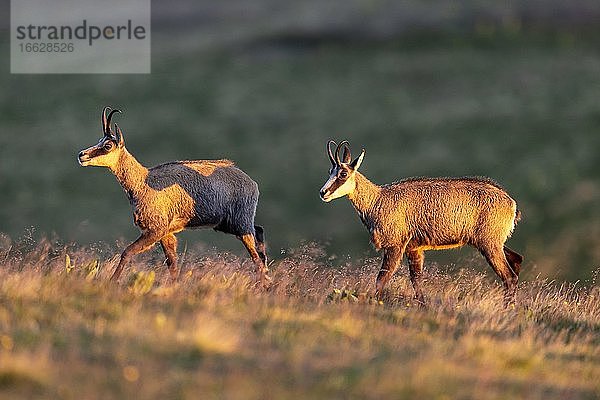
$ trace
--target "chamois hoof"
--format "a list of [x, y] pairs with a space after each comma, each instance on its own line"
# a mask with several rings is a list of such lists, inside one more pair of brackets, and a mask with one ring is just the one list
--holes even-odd
[[175, 271], [175, 272], [170, 271], [169, 274], [168, 282], [172, 284], [177, 283], [179, 279], [179, 271]]
[[417, 295], [414, 299], [415, 305], [422, 309], [427, 309], [427, 303], [423, 295], [419, 297]]
[[385, 289], [380, 289], [382, 290], [376, 290], [375, 293], [374, 297], [376, 301], [380, 304], [389, 303], [390, 301], [391, 296], [389, 290]]
[[120, 274], [117, 274], [113, 273], [110, 278], [109, 281], [112, 283], [118, 283], [120, 276]]
[[508, 297], [505, 297], [504, 302], [504, 306], [506, 310], [510, 309], [514, 310], [516, 307], [515, 295], [512, 296]]
[[259, 282], [262, 287], [265, 291], [269, 291], [273, 286], [273, 281], [271, 277], [265, 274], [265, 275], [260, 278]]

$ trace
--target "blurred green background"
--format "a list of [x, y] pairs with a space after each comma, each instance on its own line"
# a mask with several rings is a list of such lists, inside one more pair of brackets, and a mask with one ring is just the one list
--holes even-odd
[[[377, 184], [412, 176], [486, 175], [500, 182], [516, 199], [524, 215], [509, 245], [526, 256], [525, 273], [560, 279], [590, 279], [600, 263], [600, 3], [596, 1], [405, 1], [345, 0], [286, 2], [271, 0], [212, 2], [181, 1], [152, 3], [152, 73], [148, 75], [10, 75], [9, 70], [8, 1], [2, 0], [0, 94], [0, 230], [16, 240], [29, 235], [56, 235], [63, 240], [83, 243], [130, 241], [137, 236], [126, 197], [107, 169], [79, 167], [75, 154], [99, 139], [101, 107], [111, 105], [125, 111], [116, 117], [125, 134], [127, 148], [146, 166], [174, 159], [231, 158], [260, 184], [261, 194], [257, 220], [266, 227], [272, 258], [304, 241], [324, 242], [330, 255], [373, 256], [367, 233], [346, 198], [325, 205], [317, 194], [327, 175], [326, 139], [348, 139], [354, 151], [367, 150], [361, 171]], [[200, 243], [241, 253], [243, 249], [235, 239], [209, 230], [182, 234], [181, 246]], [[472, 251], [428, 253], [428, 259], [460, 264], [474, 255]]]

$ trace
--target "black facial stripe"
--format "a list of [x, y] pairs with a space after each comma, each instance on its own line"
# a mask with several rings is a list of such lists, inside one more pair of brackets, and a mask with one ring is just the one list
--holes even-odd
[[87, 154], [89, 158], [93, 158], [107, 154], [110, 151], [108, 151], [102, 146], [96, 146], [89, 150], [89, 151]]
[[329, 187], [327, 190], [328, 193], [333, 193], [341, 186], [345, 183], [345, 180], [336, 179]]

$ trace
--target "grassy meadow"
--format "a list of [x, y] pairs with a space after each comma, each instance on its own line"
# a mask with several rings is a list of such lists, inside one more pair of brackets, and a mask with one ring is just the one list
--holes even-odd
[[[283, 4], [275, 0], [208, 2], [183, 0], [152, 3], [152, 73], [147, 75], [11, 75], [7, 56], [0, 63], [0, 399], [309, 399], [318, 398], [371, 399], [595, 399], [600, 397], [600, 129], [600, 6], [591, 0], [490, 2], [311, 0]], [[525, 257], [516, 306], [504, 309], [500, 284], [485, 261], [471, 249], [427, 253], [425, 262], [427, 307], [415, 305], [406, 267], [399, 269], [382, 304], [372, 298], [380, 257], [368, 243], [368, 235], [346, 198], [325, 205], [317, 196], [330, 168], [324, 145], [329, 138], [349, 140], [354, 153], [367, 149], [361, 172], [378, 184], [408, 177], [482, 175], [496, 179], [516, 199], [523, 216], [508, 244]], [[170, 283], [159, 248], [135, 258], [117, 286], [107, 282], [123, 248], [138, 236], [124, 192], [106, 169], [79, 167], [75, 155], [100, 139], [100, 111], [106, 104], [124, 110], [114, 118], [123, 130], [128, 149], [146, 166], [176, 159], [230, 158], [259, 183], [261, 194], [256, 222], [265, 227], [275, 286], [268, 292], [255, 287], [251, 264], [237, 239], [208, 230], [180, 234], [181, 277]], [[0, 17], [0, 54], [9, 54], [8, 22]], [[0, 9], [7, 10], [8, 1], [0, 0]]]
[[57, 399], [163, 398], [246, 399], [323, 398], [369, 399], [395, 398], [466, 399], [596, 399], [600, 394], [600, 288], [595, 281], [577, 285], [555, 282], [538, 278], [521, 283], [515, 308], [504, 309], [501, 287], [489, 275], [468, 268], [450, 273], [433, 265], [427, 269], [425, 289], [429, 305], [423, 308], [413, 302], [411, 285], [405, 274], [397, 274], [382, 305], [372, 299], [373, 279], [380, 265], [377, 259], [316, 261], [326, 256], [322, 248], [313, 244], [300, 247], [271, 265], [275, 286], [267, 293], [255, 286], [251, 263], [229, 253], [219, 253], [196, 249], [186, 253], [179, 282], [171, 284], [159, 253], [143, 256], [126, 271], [119, 286], [107, 282], [117, 260], [104, 250], [42, 241], [38, 243], [14, 243], [10, 251], [0, 253], [0, 398]]

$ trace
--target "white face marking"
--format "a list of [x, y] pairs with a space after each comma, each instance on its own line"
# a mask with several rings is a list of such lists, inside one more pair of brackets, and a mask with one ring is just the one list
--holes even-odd
[[119, 157], [119, 152], [116, 147], [108, 153], [89, 158], [91, 157], [88, 155], [96, 149], [100, 148], [104, 142], [101, 141], [98, 145], [92, 146], [82, 151], [83, 157], [79, 156], [78, 161], [81, 166], [89, 166], [112, 167], [118, 163]]
[[351, 193], [355, 190], [355, 183], [354, 174], [351, 174], [345, 182], [334, 191], [330, 193], [329, 190], [332, 185], [337, 181], [337, 171], [334, 171], [327, 181], [321, 189], [321, 193], [325, 193], [320, 198], [325, 202], [330, 202], [331, 200], [345, 196]]
[[329, 202], [333, 199], [329, 197], [327, 192], [329, 188], [333, 183], [336, 179], [336, 178], [335, 174], [329, 177], [329, 178], [325, 183], [322, 188], [321, 187], [320, 193], [325, 193], [325, 195], [321, 195], [321, 199], [325, 202]]
[[91, 166], [110, 167], [116, 165], [118, 161], [118, 155], [116, 151], [113, 151], [107, 154], [98, 156], [86, 161], [80, 164], [83, 166]]

